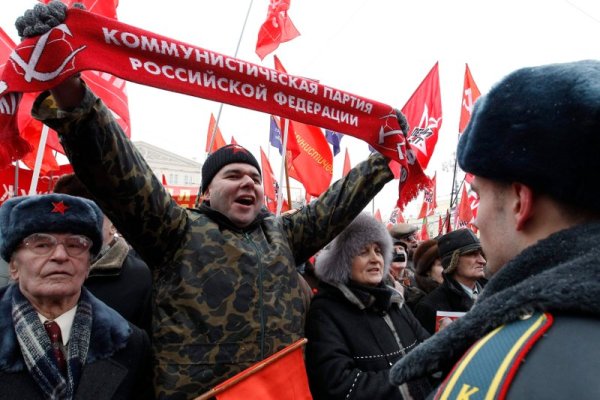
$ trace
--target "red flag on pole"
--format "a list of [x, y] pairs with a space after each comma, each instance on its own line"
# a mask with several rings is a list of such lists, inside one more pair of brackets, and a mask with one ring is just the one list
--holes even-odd
[[422, 207], [419, 214], [418, 218], [424, 218], [435, 213], [435, 209], [437, 208], [436, 193], [436, 173], [431, 180], [431, 185], [424, 189], [424, 194]]
[[344, 160], [342, 176], [344, 177], [348, 174], [351, 169], [351, 165], [349, 155], [348, 149], [346, 146], [345, 152], [345, 156]]
[[[205, 152], [209, 154], [213, 152], [222, 147], [226, 146], [226, 143], [223, 137], [219, 128], [216, 124], [216, 120], [213, 114], [211, 113], [207, 135]], [[214, 131], [214, 139], [212, 139], [213, 135]], [[212, 149], [211, 146], [211, 140], [212, 142]], [[216, 131], [214, 130], [216, 126]]]
[[388, 229], [393, 226], [400, 223], [404, 223], [405, 221], [402, 214], [402, 210], [397, 206], [395, 206], [390, 215], [389, 219], [386, 225]]
[[268, 54], [277, 49], [280, 44], [291, 40], [300, 35], [300, 34], [292, 22], [288, 15], [288, 11], [290, 7], [290, 0], [271, 0], [269, 6], [268, 12], [266, 20], [262, 25], [258, 33], [256, 48], [256, 53], [261, 60]]
[[[438, 132], [442, 124], [442, 110], [438, 66], [437, 61], [433, 67], [401, 110], [406, 117], [410, 126], [411, 131], [408, 135], [408, 141], [412, 150], [415, 154], [422, 169], [426, 168], [435, 148], [438, 138]], [[395, 162], [392, 165], [395, 176], [399, 176], [399, 163]]]
[[[277, 199], [279, 188], [279, 186], [276, 179], [268, 159], [261, 146], [260, 150], [261, 156], [261, 163], [265, 200], [265, 204], [269, 210], [273, 213], [275, 213], [277, 208]], [[289, 206], [284, 199], [282, 206], [282, 212], [289, 210]]]
[[473, 106], [475, 102], [480, 96], [480, 92], [471, 74], [468, 64], [466, 64], [463, 93], [462, 103], [461, 108], [461, 114], [459, 124], [459, 134], [463, 132], [471, 116], [473, 110]]
[[280, 399], [293, 400], [312, 400], [309, 388], [301, 345], [305, 343], [307, 339], [302, 339], [287, 347], [220, 384], [208, 392], [194, 400], [206, 400], [213, 398], [220, 400], [276, 400]]
[[452, 231], [452, 227], [451, 220], [450, 210], [447, 210], [447, 213], [445, 219], [445, 233], [448, 233]]
[[463, 185], [461, 197], [458, 207], [456, 226], [459, 228], [469, 227], [473, 218], [473, 215], [468, 197], [466, 189], [466, 185]]
[[438, 218], [438, 235], [442, 235], [444, 230], [444, 224], [441, 215], [439, 215]]
[[428, 226], [427, 217], [423, 218], [423, 220], [420, 235], [420, 240], [422, 241], [429, 240], [430, 238], [428, 231]]

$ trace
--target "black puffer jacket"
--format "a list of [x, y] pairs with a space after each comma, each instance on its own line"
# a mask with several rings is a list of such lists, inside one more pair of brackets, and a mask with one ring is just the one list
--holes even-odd
[[414, 317], [408, 307], [404, 306], [401, 296], [390, 288], [383, 285], [375, 288], [369, 288], [351, 283], [347, 285], [339, 284], [335, 286], [322, 282], [317, 295], [313, 299], [307, 319], [306, 334], [308, 341], [306, 349], [306, 362], [311, 391], [315, 400], [324, 399], [403, 399], [408, 390], [412, 398], [421, 398], [431, 390], [430, 384], [426, 378], [401, 387], [393, 386], [389, 383], [389, 370], [391, 365], [402, 357], [429, 336]]
[[394, 365], [390, 374], [391, 381], [395, 384], [412, 381], [436, 371], [447, 373], [463, 354], [477, 341], [499, 326], [517, 321], [524, 315], [537, 311], [548, 312], [554, 316], [554, 323], [526, 355], [519, 367], [507, 393], [507, 399], [600, 399], [600, 384], [596, 376], [600, 368], [600, 347], [597, 342], [600, 329], [600, 261], [600, 221], [576, 226], [556, 233], [528, 248], [507, 264], [490, 280], [473, 308], [464, 316], [425, 342], [421, 346]]

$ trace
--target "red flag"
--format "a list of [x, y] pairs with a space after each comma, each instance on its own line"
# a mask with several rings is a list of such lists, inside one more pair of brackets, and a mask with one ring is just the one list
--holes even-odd
[[268, 54], [277, 49], [280, 44], [291, 40], [300, 35], [300, 34], [292, 22], [288, 15], [288, 11], [290, 7], [290, 0], [271, 0], [269, 5], [268, 14], [266, 20], [262, 25], [258, 33], [256, 48], [256, 54], [262, 59]]
[[439, 215], [438, 218], [438, 235], [443, 235], [444, 225], [441, 215]]
[[163, 186], [167, 186], [168, 185], [167, 182], [165, 174], [163, 172], [162, 177], [162, 184]]
[[379, 209], [377, 209], [374, 215], [374, 217], [377, 221], [382, 222], [382, 220], [381, 213]]
[[[265, 199], [265, 203], [268, 209], [274, 214], [277, 210], [277, 200], [279, 188], [279, 185], [276, 179], [267, 157], [261, 146], [260, 150], [261, 156], [261, 166], [263, 179], [263, 183]], [[288, 211], [289, 207], [288, 203], [284, 200], [281, 211]]]
[[234, 145], [238, 145], [238, 144], [234, 137], [232, 135], [231, 140], [231, 144]]
[[458, 207], [456, 226], [459, 228], [469, 227], [473, 218], [473, 214], [470, 205], [466, 189], [466, 185], [463, 185], [461, 197]]
[[[28, 195], [33, 175], [33, 171], [29, 169], [19, 168], [18, 173], [18, 183], [17, 181], [18, 191], [15, 185], [15, 166], [11, 165], [6, 168], [0, 170], [0, 187], [2, 190], [0, 193], [0, 205], [5, 201], [17, 195], [22, 196]], [[59, 166], [58, 170], [48, 175], [40, 174], [36, 189], [36, 194], [40, 194], [51, 193], [57, 180], [63, 175], [73, 173], [72, 168], [70, 164]]]
[[[297, 142], [295, 134], [293, 133], [293, 129], [292, 124], [288, 124], [288, 133], [287, 138], [286, 149], [287, 153], [286, 158], [290, 159], [294, 159], [301, 151]], [[284, 67], [278, 57], [275, 54], [274, 59], [274, 67], [278, 72], [288, 73]], [[284, 131], [285, 123], [285, 119], [281, 118], [279, 123], [280, 131], [280, 138], [282, 144], [283, 142]]]
[[302, 339], [287, 347], [220, 384], [210, 391], [199, 397], [195, 400], [204, 400], [214, 397], [218, 400], [274, 400], [278, 399], [297, 400], [308, 400], [312, 399], [309, 388], [301, 345], [305, 343], [307, 339]]
[[419, 214], [418, 218], [424, 218], [435, 213], [435, 209], [437, 208], [436, 193], [436, 173], [431, 180], [431, 185], [424, 189], [424, 194], [422, 207]]
[[348, 148], [346, 148], [345, 153], [345, 155], [343, 167], [343, 171], [342, 176], [344, 177], [348, 174], [351, 169], [351, 165], [349, 155]]
[[461, 109], [461, 113], [459, 125], [459, 134], [463, 132], [471, 116], [473, 110], [473, 106], [475, 102], [480, 96], [480, 92], [471, 74], [471, 73], [467, 63], [465, 72], [464, 83], [463, 95]]
[[196, 202], [202, 203], [198, 197], [199, 187], [180, 186], [174, 185], [166, 185], [166, 181], [163, 181], [163, 186], [164, 184], [167, 191], [175, 201], [175, 202], [183, 207], [192, 208], [197, 207]]
[[[126, 81], [107, 73], [94, 71], [86, 71], [82, 73], [82, 77], [90, 88], [106, 105], [114, 114], [117, 121], [127, 136], [131, 137], [130, 119], [127, 92], [126, 94]], [[84, 5], [87, 11], [113, 19], [118, 20], [116, 9], [118, 5], [118, 0], [65, 0], [63, 1], [70, 9], [74, 3], [80, 3]], [[63, 153], [62, 145], [58, 149], [49, 143], [54, 149]], [[41, 0], [43, 3], [48, 4], [51, 0]]]
[[397, 205], [392, 211], [390, 215], [389, 219], [386, 225], [388, 229], [393, 226], [400, 223], [404, 223], [405, 221], [402, 214], [402, 211]]
[[427, 166], [435, 148], [438, 138], [438, 132], [442, 124], [442, 110], [438, 66], [437, 61], [433, 67], [402, 109], [402, 112], [406, 117], [412, 131], [408, 135], [408, 141], [419, 162], [420, 165], [424, 170]]
[[312, 125], [308, 125], [294, 121], [290, 121], [296, 140], [301, 151], [292, 161], [296, 175], [305, 188], [306, 192], [313, 196], [318, 196], [328, 188], [331, 182], [333, 169], [333, 156], [331, 150], [321, 129]]
[[451, 220], [450, 210], [447, 210], [447, 213], [445, 219], [445, 233], [448, 233], [452, 231], [452, 227]]
[[430, 238], [428, 231], [428, 227], [427, 218], [423, 218], [423, 220], [420, 235], [420, 240], [422, 241], [429, 240]]
[[[215, 116], [211, 113], [207, 135], [205, 152], [209, 154], [213, 152], [222, 147], [226, 146], [226, 143], [221, 133], [219, 128], [216, 124]], [[212, 138], [214, 131], [214, 139]], [[212, 142], [212, 149], [211, 146], [211, 140]]]

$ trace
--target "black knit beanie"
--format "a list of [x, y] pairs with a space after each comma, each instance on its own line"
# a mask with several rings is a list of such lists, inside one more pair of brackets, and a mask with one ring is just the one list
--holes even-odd
[[231, 144], [220, 148], [208, 156], [208, 157], [202, 167], [202, 175], [201, 192], [205, 193], [214, 176], [226, 165], [234, 163], [244, 163], [249, 164], [255, 167], [262, 176], [261, 169], [256, 159], [248, 150], [241, 146], [236, 144]]

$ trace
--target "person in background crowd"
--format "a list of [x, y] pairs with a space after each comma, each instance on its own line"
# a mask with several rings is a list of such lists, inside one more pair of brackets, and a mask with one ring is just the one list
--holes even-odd
[[408, 261], [407, 265], [410, 270], [414, 271], [413, 255], [418, 245], [418, 242], [416, 234], [419, 228], [417, 226], [405, 223], [400, 223], [394, 225], [389, 228], [389, 232], [392, 237], [394, 241], [394, 246], [398, 246], [400, 243], [403, 243], [408, 253]]
[[406, 385], [394, 386], [389, 383], [389, 368], [396, 361], [401, 358], [429, 336], [404, 304], [401, 296], [382, 281], [389, 271], [392, 254], [392, 240], [385, 227], [373, 217], [363, 213], [358, 216], [328, 247], [321, 251], [316, 260], [316, 274], [321, 280], [318, 293], [312, 301], [306, 324], [306, 365], [311, 392], [314, 399], [398, 399], [421, 398], [431, 390], [430, 382], [426, 379]]
[[[296, 267], [318, 251], [347, 226], [393, 176], [385, 157], [377, 153], [356, 166], [346, 177], [335, 183], [315, 201], [295, 212], [276, 218], [265, 210], [261, 171], [256, 158], [241, 145], [228, 145], [213, 152], [203, 164], [201, 189], [204, 200], [199, 209], [185, 209], [175, 202], [156, 178], [141, 155], [124, 135], [112, 114], [78, 76], [70, 76], [51, 91], [41, 94], [34, 104], [32, 115], [57, 131], [75, 173], [120, 232], [153, 271], [155, 300], [152, 343], [154, 347], [156, 396], [182, 399], [197, 395], [304, 337], [303, 323], [305, 308]], [[51, 20], [60, 24], [68, 13], [64, 6], [38, 4], [16, 23], [20, 36], [28, 26], [38, 35], [51, 28], [46, 23], [53, 7], [60, 9]], [[408, 127], [405, 118], [400, 114], [401, 126]]]
[[439, 255], [437, 240], [431, 239], [420, 243], [416, 250], [414, 255], [415, 271], [415, 280], [418, 287], [427, 294], [429, 293], [443, 283], [443, 272], [444, 268]]
[[[103, 235], [103, 243], [99, 255], [92, 260], [91, 269], [84, 285], [87, 289], [99, 299], [118, 312], [126, 319], [151, 335], [152, 297], [152, 276], [149, 268], [136, 254], [124, 239], [118, 235], [115, 226], [104, 214], [102, 231]], [[93, 196], [74, 174], [67, 174], [59, 178], [53, 190], [56, 193], [62, 193], [85, 198], [94, 201]]]
[[472, 310], [438, 334], [395, 366], [391, 376], [395, 385], [435, 372], [454, 370], [438, 393], [440, 397], [455, 398], [462, 390], [491, 398], [522, 399], [600, 399], [598, 332], [600, 328], [600, 202], [599, 172], [600, 168], [600, 60], [586, 60], [574, 62], [523, 68], [508, 75], [477, 101], [470, 121], [459, 142], [457, 155], [460, 168], [474, 175], [472, 186], [480, 200], [476, 222], [487, 259], [487, 272], [491, 278]]
[[459, 229], [440, 236], [437, 240], [439, 253], [444, 270], [443, 275], [443, 283], [420, 300], [415, 309], [415, 315], [426, 330], [433, 334], [436, 330], [436, 315], [438, 311], [466, 312], [470, 309], [483, 288], [485, 277], [484, 268], [486, 264], [486, 260], [483, 254], [479, 240], [470, 229]]
[[150, 342], [146, 333], [129, 323], [116, 312], [97, 299], [82, 286], [89, 271], [91, 259], [100, 251], [102, 244], [102, 212], [92, 201], [61, 194], [16, 197], [8, 200], [0, 207], [0, 233], [3, 239], [0, 249], [1, 257], [8, 262], [13, 283], [0, 289], [0, 334], [2, 341], [0, 348], [0, 399], [152, 399]]

